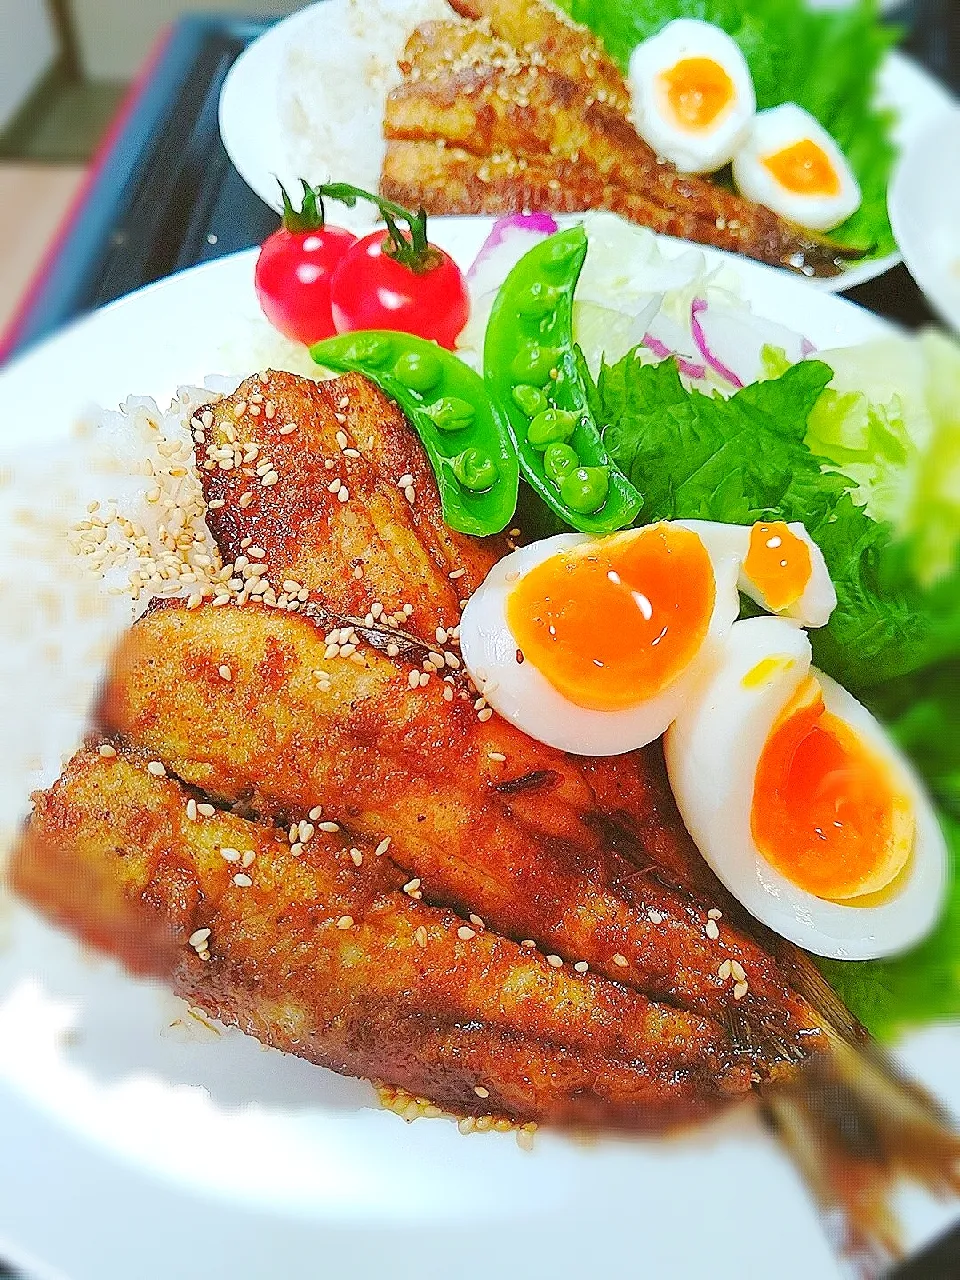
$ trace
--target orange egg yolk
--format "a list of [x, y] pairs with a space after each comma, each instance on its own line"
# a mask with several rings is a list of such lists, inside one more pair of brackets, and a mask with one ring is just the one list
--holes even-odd
[[808, 678], [768, 738], [757, 768], [751, 815], [753, 838], [762, 855], [790, 881], [818, 897], [840, 901], [878, 892], [894, 881], [906, 863], [914, 841], [914, 818], [909, 799], [897, 789], [889, 768], [849, 725], [825, 710], [819, 683]]
[[784, 522], [756, 523], [751, 530], [748, 552], [743, 564], [743, 572], [760, 593], [768, 609], [777, 612], [794, 604], [802, 595], [812, 575], [812, 558], [808, 544], [790, 530]]
[[701, 56], [682, 59], [660, 75], [661, 85], [671, 112], [678, 126], [692, 132], [702, 131], [711, 127], [735, 97], [735, 86], [725, 69], [713, 59]]
[[507, 599], [507, 622], [519, 650], [563, 696], [580, 707], [609, 711], [633, 707], [661, 692], [684, 671], [700, 649], [709, 630], [716, 594], [713, 566], [698, 535], [677, 526], [661, 524], [549, 557], [522, 577]]
[[811, 139], [806, 137], [776, 152], [761, 158], [763, 164], [784, 190], [803, 196], [837, 196], [841, 189], [840, 179], [833, 162], [824, 149]]

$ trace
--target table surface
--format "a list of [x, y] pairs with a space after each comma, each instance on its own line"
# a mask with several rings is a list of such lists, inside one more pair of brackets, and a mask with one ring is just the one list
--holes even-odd
[[[7, 333], [0, 340], [0, 363], [74, 319], [163, 276], [259, 244], [278, 224], [277, 215], [253, 194], [234, 170], [220, 142], [217, 119], [220, 90], [232, 64], [248, 44], [271, 25], [270, 21], [221, 17], [184, 17], [159, 43], [102, 148], [87, 183]], [[960, 0], [909, 0], [888, 16], [906, 28], [902, 49], [960, 95]], [[842, 296], [911, 328], [934, 322], [933, 315], [905, 267], [900, 266]], [[960, 1276], [960, 1228], [896, 1272], [895, 1280], [948, 1280]], [[21, 1280], [20, 1275], [0, 1260], [0, 1280]]]

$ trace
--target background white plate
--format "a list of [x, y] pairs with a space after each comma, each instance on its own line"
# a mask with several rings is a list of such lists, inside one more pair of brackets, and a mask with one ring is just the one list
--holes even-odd
[[944, 321], [960, 333], [960, 104], [952, 109], [938, 114], [905, 148], [893, 176], [888, 195], [888, 205], [892, 225], [908, 269]]
[[[166, 991], [128, 977], [109, 961], [91, 958], [24, 908], [7, 902], [0, 959], [0, 1254], [38, 1259], [77, 1280], [342, 1276], [360, 1280], [429, 1280], [443, 1273], [471, 1280], [495, 1274], [577, 1280], [613, 1269], [646, 1276], [777, 1276], [781, 1280], [839, 1275], [812, 1205], [793, 1168], [748, 1109], [672, 1141], [598, 1141], [590, 1147], [544, 1133], [531, 1154], [520, 1151], [511, 1135], [461, 1136], [449, 1121], [404, 1122], [377, 1108], [370, 1088], [262, 1047], [236, 1032], [206, 1030]], [[274, 339], [259, 313], [252, 285], [254, 255], [249, 252], [193, 270], [132, 295], [57, 336], [0, 374], [5, 450], [62, 442], [79, 410], [92, 399], [110, 407], [134, 392], [169, 397], [178, 385], [214, 372], [242, 375], [259, 368]], [[887, 331], [877, 318], [771, 269], [734, 260], [756, 310], [801, 329], [820, 347], [857, 342]], [[910, 1068], [960, 1113], [960, 1034], [934, 1028], [903, 1049]], [[434, 237], [462, 261], [471, 259], [489, 228], [489, 219], [441, 219]], [[0, 715], [8, 733], [22, 735], [62, 709], [45, 706], [42, 687], [32, 695], [32, 715], [14, 714], [5, 680]], [[924, 1240], [945, 1223], [945, 1214], [912, 1200], [906, 1205], [913, 1240]], [[26, 784], [5, 776], [0, 791], [0, 825], [26, 811]], [[60, 751], [69, 752], [82, 725], [80, 714], [59, 717]], [[665, 241], [668, 254], [688, 247]]]
[[[220, 132], [226, 149], [239, 174], [263, 201], [278, 211], [281, 207], [277, 178], [292, 193], [300, 193], [299, 179], [353, 181], [351, 174], [301, 174], [292, 166], [280, 113], [279, 83], [287, 50], [310, 25], [318, 5], [312, 5], [276, 24], [248, 47], [232, 67], [222, 89], [219, 107]], [[900, 117], [893, 136], [900, 148], [955, 101], [944, 87], [909, 58], [892, 52], [881, 67], [878, 95], [881, 103], [895, 109]], [[853, 266], [837, 277], [810, 282], [825, 292], [841, 292], [882, 274], [902, 260], [898, 253], [883, 258]]]

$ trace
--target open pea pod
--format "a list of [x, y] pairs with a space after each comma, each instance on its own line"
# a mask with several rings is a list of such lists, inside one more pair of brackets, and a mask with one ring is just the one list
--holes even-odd
[[573, 339], [573, 297], [587, 251], [587, 237], [579, 225], [541, 241], [516, 264], [501, 287], [487, 325], [484, 349], [484, 375], [492, 397], [504, 407], [516, 445], [524, 478], [549, 507], [569, 525], [584, 533], [605, 534], [634, 524], [644, 498], [610, 459], [589, 406], [587, 391]]
[[477, 537], [498, 533], [510, 523], [516, 508], [519, 483], [519, 463], [504, 411], [489, 394], [483, 379], [454, 355], [434, 343], [403, 332], [381, 330], [348, 333], [317, 343], [310, 349], [314, 362], [333, 371], [356, 371], [365, 375], [397, 403], [420, 436], [436, 476], [444, 520], [451, 528]]

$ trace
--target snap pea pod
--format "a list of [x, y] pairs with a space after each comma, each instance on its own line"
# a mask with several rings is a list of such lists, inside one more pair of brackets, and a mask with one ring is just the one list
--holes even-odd
[[587, 252], [587, 237], [579, 226], [542, 240], [516, 264], [500, 289], [486, 329], [484, 351], [485, 378], [492, 397], [504, 407], [517, 448], [522, 475], [547, 505], [571, 527], [586, 533], [604, 534], [632, 525], [641, 509], [643, 497], [610, 459], [589, 406], [587, 392], [573, 340], [573, 296]]
[[316, 343], [310, 350], [314, 362], [333, 371], [360, 371], [397, 403], [419, 435], [436, 476], [444, 520], [453, 529], [478, 537], [501, 532], [513, 518], [518, 497], [519, 467], [515, 446], [502, 408], [492, 399], [482, 378], [450, 352], [429, 341], [399, 331], [373, 330], [348, 333]]

